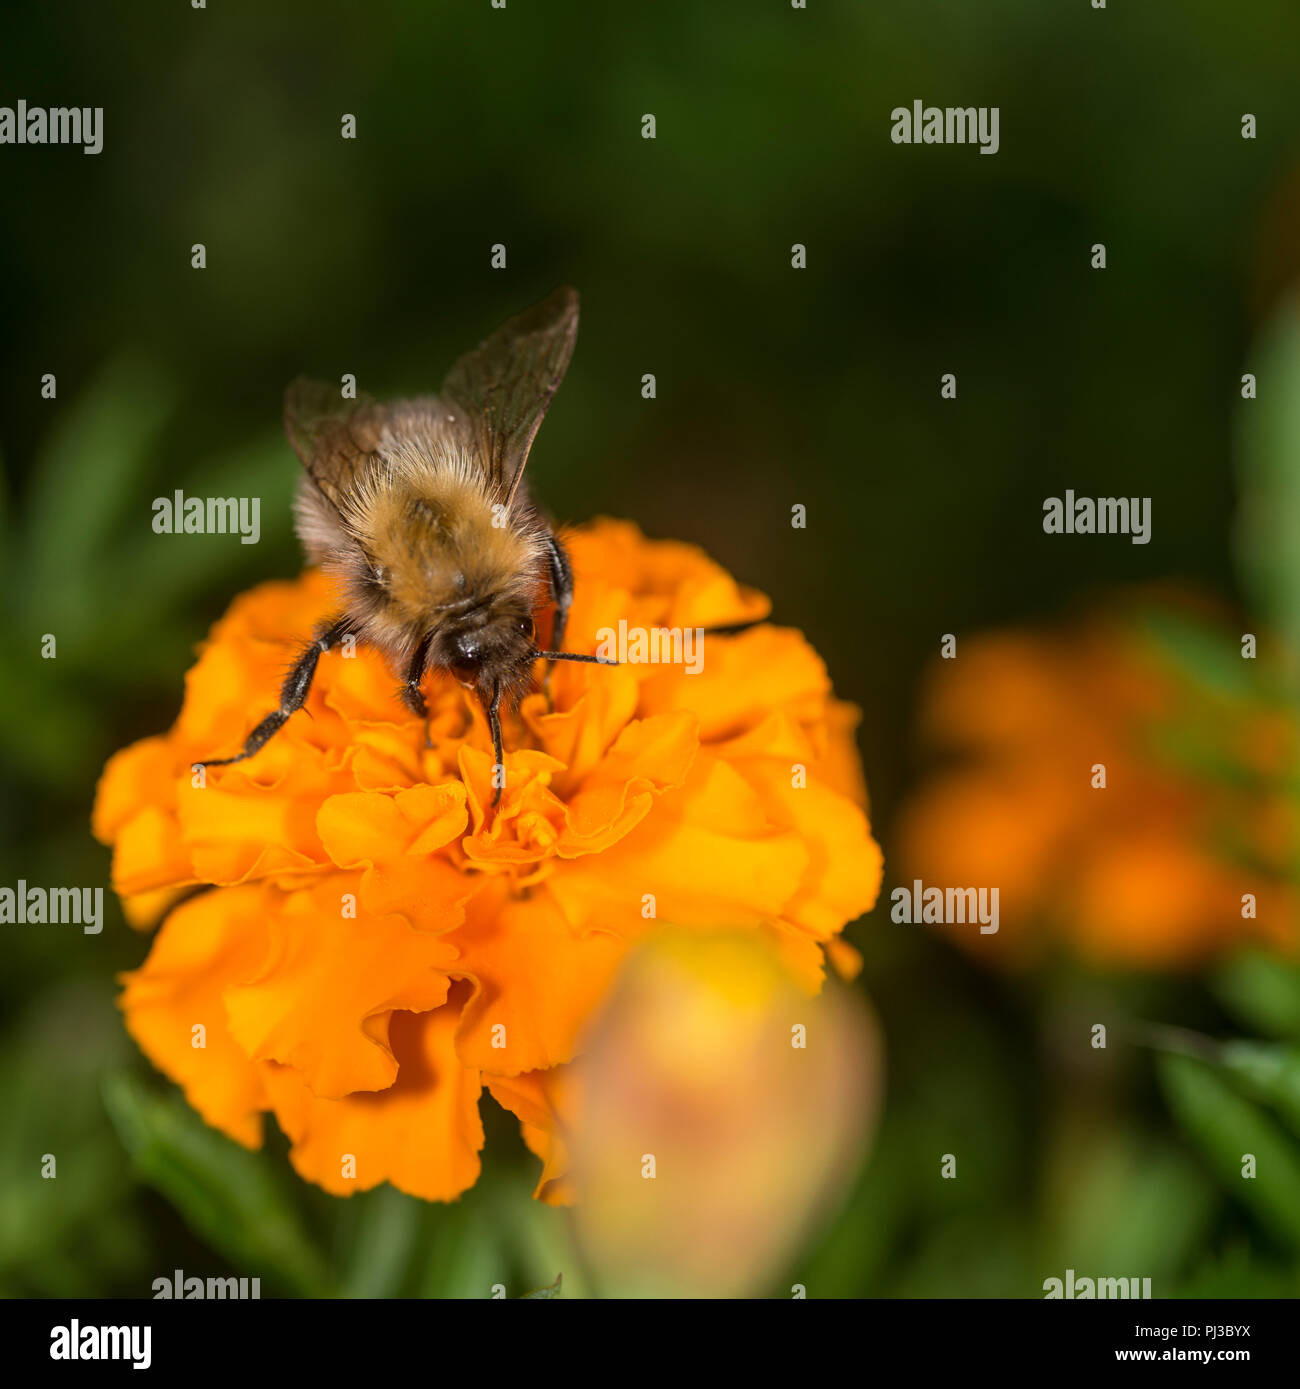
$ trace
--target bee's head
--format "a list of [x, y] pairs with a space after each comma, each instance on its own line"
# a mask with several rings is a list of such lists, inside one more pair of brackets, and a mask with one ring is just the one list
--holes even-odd
[[522, 692], [528, 682], [536, 648], [536, 626], [529, 613], [501, 614], [481, 625], [461, 627], [445, 636], [439, 653], [445, 666], [460, 683], [487, 697], [495, 687], [512, 694]]

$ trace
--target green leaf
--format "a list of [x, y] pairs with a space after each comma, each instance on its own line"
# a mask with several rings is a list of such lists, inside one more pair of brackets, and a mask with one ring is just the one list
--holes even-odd
[[1245, 1024], [1268, 1035], [1289, 1040], [1300, 1041], [1300, 966], [1261, 951], [1252, 950], [1239, 953], [1217, 972], [1211, 982], [1211, 987], [1224, 1005]]
[[[1239, 1094], [1229, 1080], [1208, 1063], [1193, 1057], [1171, 1053], [1160, 1056], [1157, 1063], [1161, 1083], [1173, 1112], [1187, 1133], [1196, 1141], [1223, 1188], [1254, 1213], [1265, 1230], [1295, 1251], [1300, 1253], [1300, 1148], [1252, 1101]], [[1242, 1177], [1243, 1156], [1248, 1153], [1256, 1159], [1256, 1177]]]
[[8, 554], [10, 547], [8, 532], [12, 508], [12, 504], [5, 465], [5, 454], [0, 448], [0, 542], [3, 542], [3, 552]]
[[434, 1299], [491, 1299], [494, 1285], [505, 1284], [510, 1261], [509, 1254], [481, 1191], [477, 1187], [451, 1206], [434, 1208], [437, 1214], [426, 1218], [427, 1252], [416, 1290], [416, 1296]]
[[788, 1296], [788, 1288], [797, 1283], [805, 1286], [813, 1298], [875, 1296], [879, 1281], [915, 1215], [916, 1152], [921, 1150], [922, 1137], [907, 1121], [907, 1115], [887, 1114], [868, 1161], [864, 1162], [847, 1203], [817, 1231], [807, 1249], [799, 1252], [768, 1294]]
[[115, 622], [123, 627], [143, 611], [134, 626], [147, 630], [158, 609], [174, 610], [187, 601], [216, 592], [237, 590], [259, 575], [266, 549], [283, 546], [291, 557], [290, 572], [297, 558], [291, 539], [292, 500], [298, 477], [283, 441], [270, 435], [245, 448], [204, 461], [184, 482], [187, 495], [258, 498], [261, 538], [258, 545], [248, 546], [230, 535], [148, 535], [146, 543], [129, 527], [118, 534], [106, 560], [121, 581], [114, 595]]
[[1179, 1298], [1211, 1299], [1218, 1298], [1294, 1298], [1300, 1294], [1300, 1269], [1261, 1260], [1245, 1241], [1237, 1241], [1226, 1250], [1203, 1254], [1201, 1262], [1185, 1280], [1174, 1288], [1172, 1295]]
[[1062, 1125], [1056, 1139], [1045, 1198], [1054, 1267], [1137, 1269], [1157, 1280], [1159, 1296], [1189, 1259], [1212, 1223], [1220, 1203], [1213, 1182], [1183, 1145], [1133, 1132], [1124, 1122], [1097, 1131], [1090, 1121], [1078, 1129]]
[[535, 1290], [524, 1295], [522, 1300], [535, 1299], [555, 1299], [560, 1297], [563, 1274], [558, 1274], [553, 1284]]
[[546, 1280], [552, 1279], [557, 1269], [567, 1270], [566, 1298], [587, 1298], [596, 1294], [585, 1276], [575, 1243], [568, 1211], [534, 1200], [525, 1184], [510, 1182], [492, 1193], [494, 1216], [504, 1239], [511, 1248], [523, 1273], [524, 1285], [539, 1288], [537, 1295], [557, 1296], [559, 1292], [548, 1293]]
[[1238, 401], [1238, 459], [1240, 494], [1234, 546], [1239, 571], [1261, 614], [1294, 653], [1300, 653], [1300, 302], [1292, 298], [1267, 326], [1251, 355], [1251, 369], [1257, 379], [1258, 399]]
[[[45, 629], [76, 634], [95, 623], [104, 578], [99, 571], [104, 546], [122, 511], [135, 498], [135, 482], [143, 473], [150, 449], [171, 410], [174, 396], [171, 384], [159, 370], [138, 361], [117, 360], [72, 404], [50, 436], [38, 457], [25, 517], [25, 590], [39, 596]], [[152, 517], [145, 510], [136, 519], [135, 532], [142, 537], [148, 535]]]
[[[117, 1141], [99, 1103], [102, 1066], [120, 1064], [127, 1051], [107, 984], [71, 978], [43, 991], [16, 1020], [0, 1048], [0, 1277], [25, 1289], [24, 1296], [93, 1296], [98, 1283], [89, 1275], [87, 1253], [98, 1233], [114, 1227], [136, 1194]], [[107, 1250], [115, 1273], [134, 1279], [141, 1270], [129, 1237]], [[45, 1179], [45, 1154], [55, 1159], [54, 1179]]]
[[1222, 1047], [1221, 1058], [1225, 1069], [1240, 1080], [1244, 1089], [1258, 1100], [1272, 1106], [1295, 1136], [1300, 1137], [1300, 1048], [1272, 1043], [1241, 1040], [1227, 1043]]
[[342, 1296], [358, 1298], [383, 1298], [399, 1296], [420, 1235], [425, 1213], [422, 1208], [426, 1204], [386, 1185], [354, 1197], [347, 1204], [347, 1215], [355, 1224], [356, 1238], [348, 1257], [342, 1280]]
[[191, 1230], [248, 1275], [278, 1280], [297, 1296], [323, 1296], [330, 1292], [323, 1259], [309, 1240], [280, 1183], [273, 1176], [264, 1157], [247, 1151], [207, 1126], [177, 1095], [155, 1096], [128, 1072], [118, 1071], [106, 1078], [104, 1093], [105, 1105], [141, 1179], [159, 1191], [177, 1210]]
[[1194, 686], [1234, 700], [1255, 700], [1260, 693], [1257, 686], [1258, 663], [1243, 660], [1238, 636], [1218, 626], [1212, 627], [1190, 614], [1172, 609], [1149, 608], [1141, 611], [1137, 618], [1138, 629], [1152, 643], [1158, 656], [1170, 665], [1175, 673]]

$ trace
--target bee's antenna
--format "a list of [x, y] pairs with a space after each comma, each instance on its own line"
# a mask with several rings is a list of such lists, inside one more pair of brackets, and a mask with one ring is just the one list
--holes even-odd
[[615, 666], [621, 664], [617, 660], [591, 655], [572, 653], [544, 651], [533, 651], [530, 656], [534, 659], [541, 659], [553, 661], [566, 661], [601, 664]]

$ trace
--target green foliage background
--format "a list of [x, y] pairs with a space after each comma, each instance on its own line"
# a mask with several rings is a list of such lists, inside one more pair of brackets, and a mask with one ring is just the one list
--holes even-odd
[[[4, 619], [0, 627], [0, 882], [102, 883], [108, 860], [86, 829], [95, 777], [112, 750], [171, 721], [194, 645], [237, 590], [298, 568], [287, 508], [296, 469], [278, 426], [282, 388], [293, 375], [353, 373], [377, 395], [431, 388], [458, 352], [561, 281], [576, 283], [585, 303], [578, 355], [533, 455], [537, 491], [561, 519], [625, 514], [654, 534], [698, 541], [808, 633], [864, 716], [861, 744], [881, 838], [917, 771], [908, 737], [918, 679], [940, 636], [1068, 609], [1111, 583], [1178, 576], [1250, 605], [1286, 632], [1299, 621], [1296, 412], [1275, 411], [1246, 435], [1240, 595], [1230, 546], [1240, 378], [1256, 342], [1300, 384], [1294, 351], [1266, 327], [1300, 267], [1300, 13], [1286, 0], [1119, 3], [935, 0], [599, 4], [570, 0], [342, 3], [100, 5], [59, 0], [4, 15], [0, 102], [105, 107], [105, 149], [0, 148], [0, 425]], [[847, 1209], [789, 1270], [815, 1296], [1032, 1296], [1063, 1270], [1151, 1277], [1166, 1294], [1295, 1294], [1300, 1263], [1297, 1096], [1300, 982], [1278, 963], [1249, 957], [1210, 980], [1089, 978], [1064, 963], [1029, 981], [999, 982], [880, 911], [853, 930], [889, 1041], [889, 1094], [881, 1136]], [[0, 979], [0, 1293], [146, 1295], [155, 1276], [259, 1270], [270, 1293], [484, 1295], [491, 1283], [589, 1293], [559, 1216], [527, 1202], [530, 1165], [509, 1122], [490, 1116], [486, 1179], [455, 1208], [426, 1208], [386, 1190], [339, 1203], [293, 1180], [279, 1144], [253, 1158], [206, 1130], [134, 1053], [114, 1012], [112, 976], [146, 951], [113, 906], [101, 937], [5, 927]], [[1090, 1069], [1068, 1060], [1065, 1030], [1110, 1015], [1157, 1017], [1212, 1036], [1272, 1037], [1273, 1051], [1114, 1050]], [[1070, 487], [1083, 495], [1151, 495], [1153, 543], [1068, 543], [1041, 535], [1041, 499]], [[263, 542], [153, 535], [150, 502], [175, 490], [263, 498]], [[1000, 106], [1002, 151], [891, 145], [889, 109], [913, 101]], [[1255, 1185], [1232, 1178], [1246, 1129], [1275, 1160]], [[935, 1181], [938, 1153], [963, 1153], [962, 1181]], [[958, 374], [958, 402], [938, 400], [944, 371]], [[509, 246], [509, 270], [489, 270], [489, 245]], [[59, 1154], [58, 1181], [38, 1178], [45, 1152]], [[1094, 241], [1108, 245], [1107, 271], [1088, 267]], [[808, 246], [808, 269], [790, 269], [791, 243]], [[640, 398], [642, 373], [658, 375], [658, 400]], [[358, 139], [339, 139], [342, 113], [357, 115]], [[58, 635], [57, 661], [39, 659], [45, 632]], [[790, 530], [793, 503], [808, 507], [808, 530]], [[39, 398], [44, 372], [57, 373], [57, 400]], [[190, 269], [192, 243], [207, 245], [208, 269]]]

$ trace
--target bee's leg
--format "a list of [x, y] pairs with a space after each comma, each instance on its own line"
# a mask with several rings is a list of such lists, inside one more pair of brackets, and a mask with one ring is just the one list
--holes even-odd
[[426, 666], [430, 637], [426, 636], [417, 646], [409, 662], [401, 695], [403, 702], [412, 713], [425, 720], [426, 749], [433, 747], [426, 701], [420, 688]]
[[485, 701], [485, 710], [493, 743], [494, 756], [493, 779], [496, 784], [492, 801], [493, 808], [499, 803], [504, 783], [503, 745], [499, 714], [500, 686], [495, 686], [490, 701]]
[[[562, 651], [574, 590], [572, 567], [565, 549], [558, 537], [552, 531], [547, 540], [550, 570], [550, 585], [555, 604], [555, 613], [550, 646], [553, 651]], [[550, 677], [553, 666], [548, 665], [544, 686], [549, 706], [550, 698]]]
[[241, 754], [228, 758], [207, 760], [205, 766], [220, 766], [233, 764], [253, 756], [278, 732], [292, 714], [302, 707], [310, 689], [320, 655], [330, 650], [348, 631], [349, 625], [347, 619], [340, 619], [317, 630], [317, 635], [291, 669], [281, 687], [279, 707], [260, 722], [248, 736]]
[[701, 629], [704, 635], [711, 635], [726, 636], [739, 634], [770, 621], [767, 617], [719, 626]]
[[555, 534], [551, 533], [547, 541], [550, 567], [550, 584], [556, 608], [550, 645], [551, 650], [562, 651], [569, 615], [574, 593], [574, 582], [571, 564], [563, 544]]

